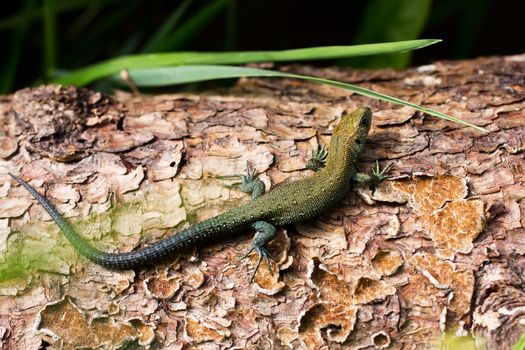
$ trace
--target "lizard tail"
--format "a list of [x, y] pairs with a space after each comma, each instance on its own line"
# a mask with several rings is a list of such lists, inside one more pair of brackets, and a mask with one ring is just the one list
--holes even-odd
[[30, 185], [20, 178], [10, 173], [13, 178], [29, 192], [43, 207], [59, 227], [61, 231], [80, 254], [95, 263], [108, 268], [121, 269], [128, 269], [151, 265], [177, 253], [182, 253], [192, 248], [202, 242], [211, 240], [219, 236], [224, 233], [232, 233], [232, 231], [241, 231], [246, 225], [243, 220], [231, 220], [231, 213], [225, 213], [225, 215], [219, 215], [183, 230], [176, 234], [139, 250], [125, 253], [108, 253], [98, 250], [85, 241], [66, 220], [62, 217], [54, 206], [43, 196]]

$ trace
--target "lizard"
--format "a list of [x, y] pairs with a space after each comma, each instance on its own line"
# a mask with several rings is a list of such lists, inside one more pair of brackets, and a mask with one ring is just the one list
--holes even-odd
[[15, 180], [27, 190], [47, 212], [73, 246], [81, 255], [95, 263], [109, 269], [132, 269], [154, 264], [172, 255], [221, 237], [228, 237], [250, 229], [255, 231], [251, 249], [244, 257], [248, 256], [254, 249], [258, 255], [258, 260], [250, 280], [251, 283], [264, 257], [271, 274], [270, 259], [274, 259], [265, 246], [276, 237], [277, 227], [302, 222], [313, 218], [335, 205], [357, 184], [375, 185], [386, 179], [391, 163], [381, 171], [377, 162], [371, 174], [357, 172], [356, 164], [364, 149], [372, 120], [372, 111], [367, 107], [361, 107], [350, 113], [344, 114], [333, 132], [328, 149], [319, 146], [305, 166], [314, 171], [312, 175], [298, 180], [279, 185], [265, 193], [265, 185], [256, 175], [255, 170], [246, 165], [246, 174], [241, 176], [241, 191], [251, 195], [251, 201], [196, 224], [164, 239], [138, 250], [122, 253], [108, 253], [98, 250], [81, 237], [48, 200], [20, 177], [10, 174]]

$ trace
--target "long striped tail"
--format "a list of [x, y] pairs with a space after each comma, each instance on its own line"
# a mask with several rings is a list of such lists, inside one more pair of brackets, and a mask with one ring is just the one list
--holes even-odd
[[53, 205], [30, 185], [20, 178], [10, 173], [13, 178], [29, 192], [43, 207], [59, 227], [61, 231], [80, 254], [95, 263], [108, 268], [123, 269], [128, 269], [151, 265], [169, 256], [175, 254], [184, 252], [202, 242], [209, 241], [225, 233], [229, 234], [235, 231], [239, 231], [246, 227], [245, 220], [232, 220], [232, 217], [240, 218], [230, 213], [216, 216], [179, 232], [165, 239], [139, 250], [125, 253], [109, 253], [103, 252], [93, 247], [81, 237], [69, 223], [64, 219]]

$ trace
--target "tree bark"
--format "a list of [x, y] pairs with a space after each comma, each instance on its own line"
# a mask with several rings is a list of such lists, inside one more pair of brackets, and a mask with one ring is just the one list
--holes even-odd
[[[118, 91], [113, 97], [84, 89], [49, 85], [21, 90], [0, 100], [0, 348], [17, 349], [99, 347], [114, 348], [128, 344], [141, 348], [191, 349], [365, 349], [369, 348], [414, 349], [433, 348], [452, 334], [464, 336], [463, 341], [492, 349], [511, 349], [523, 331], [525, 320], [525, 161], [525, 55], [430, 64], [402, 71], [383, 70], [369, 71], [293, 66], [280, 69], [353, 83], [453, 115], [488, 129], [488, 134], [422, 114], [412, 109], [358, 96], [336, 88], [284, 79], [241, 79], [233, 88], [202, 91], [196, 94], [132, 95]], [[205, 245], [153, 268], [111, 272], [80, 257], [33, 198], [9, 177], [8, 172], [17, 174], [47, 196], [87, 240], [106, 252], [129, 251], [154, 242], [177, 231], [249, 200], [237, 186], [246, 161], [253, 165], [268, 188], [282, 182], [310, 175], [304, 166], [313, 148], [326, 143], [341, 114], [362, 105], [369, 105], [374, 113], [373, 124], [359, 170], [369, 172], [376, 162], [394, 164], [393, 177], [376, 188], [355, 188], [335, 209], [310, 222], [280, 229], [270, 248], [277, 259], [271, 275], [264, 262], [252, 285], [249, 281], [257, 256], [241, 257], [250, 247], [251, 233]]]

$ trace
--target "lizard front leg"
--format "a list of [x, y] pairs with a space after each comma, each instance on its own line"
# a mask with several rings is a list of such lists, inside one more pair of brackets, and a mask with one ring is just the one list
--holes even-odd
[[258, 260], [256, 266], [252, 275], [250, 279], [250, 283], [252, 282], [259, 267], [262, 261], [263, 257], [265, 258], [270, 274], [272, 274], [272, 270], [271, 266], [270, 259], [275, 261], [275, 259], [268, 251], [265, 245], [274, 239], [277, 231], [275, 226], [265, 221], [257, 221], [251, 224], [251, 226], [256, 232], [256, 233], [252, 241], [252, 248], [248, 252], [242, 259], [246, 258], [254, 249], [258, 254]]
[[310, 159], [308, 160], [306, 164], [306, 168], [313, 171], [317, 171], [323, 168], [325, 165], [328, 153], [327, 149], [324, 146], [318, 145], [316, 149], [312, 151], [312, 155]]
[[257, 177], [255, 173], [255, 169], [250, 166], [248, 161], [246, 161], [246, 174], [241, 176], [242, 183], [241, 184], [241, 191], [245, 193], [250, 194], [253, 200], [264, 194], [265, 190], [265, 186], [263, 182]]
[[351, 180], [359, 184], [376, 185], [380, 183], [384, 180], [388, 178], [388, 175], [386, 175], [391, 169], [393, 164], [391, 163], [387, 165], [384, 169], [380, 169], [378, 161], [376, 161], [376, 167], [372, 169], [372, 174], [364, 173], [356, 173]]

